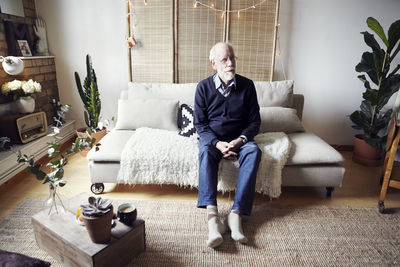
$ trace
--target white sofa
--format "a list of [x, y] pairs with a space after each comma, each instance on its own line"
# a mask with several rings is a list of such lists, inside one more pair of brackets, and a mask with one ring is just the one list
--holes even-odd
[[[345, 169], [340, 164], [343, 160], [342, 155], [320, 138], [311, 132], [304, 129], [301, 122], [304, 100], [303, 95], [293, 93], [293, 81], [281, 81], [277, 82], [255, 82], [262, 121], [260, 132], [273, 131], [283, 131], [287, 134], [292, 144], [288, 160], [282, 171], [282, 186], [299, 186], [326, 187], [328, 198], [335, 187], [341, 187]], [[126, 143], [138, 127], [152, 127], [170, 130], [179, 131], [177, 113], [182, 103], [193, 106], [195, 89], [197, 84], [137, 83], [128, 83], [128, 90], [122, 90], [118, 102], [118, 113], [116, 127], [101, 140], [99, 150], [92, 149], [87, 156], [89, 163], [89, 173], [92, 184], [91, 188], [92, 192], [98, 194], [103, 192], [105, 183], [116, 183], [118, 172], [120, 167], [121, 153]]]

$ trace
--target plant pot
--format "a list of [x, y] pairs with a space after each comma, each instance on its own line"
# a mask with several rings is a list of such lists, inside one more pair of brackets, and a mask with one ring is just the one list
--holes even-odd
[[353, 161], [360, 164], [368, 166], [381, 166], [383, 162], [383, 156], [382, 149], [375, 148], [366, 143], [364, 139], [364, 135], [360, 134], [359, 135], [355, 135], [353, 139], [354, 145], [353, 157]]
[[111, 206], [111, 210], [103, 216], [99, 217], [88, 217], [83, 214], [82, 213], [82, 218], [85, 224], [85, 226], [88, 232], [91, 239], [94, 243], [103, 244], [105, 244], [109, 242], [111, 238], [111, 233], [113, 213], [113, 206]]
[[23, 114], [27, 113], [31, 113], [34, 111], [35, 107], [35, 99], [30, 96], [24, 96], [26, 97], [20, 96], [15, 102], [16, 108], [18, 112]]
[[[102, 130], [95, 132], [97, 133], [93, 133], [89, 136], [92, 138], [95, 138], [96, 140], [94, 144], [94, 145], [98, 143], [106, 134], [106, 128], [103, 128]], [[86, 138], [87, 136], [86, 129], [89, 127], [81, 127], [83, 128], [78, 128], [76, 131], [77, 136], [79, 137]], [[81, 151], [80, 150], [80, 155], [86, 157], [87, 153], [89, 152], [91, 148], [88, 147]]]

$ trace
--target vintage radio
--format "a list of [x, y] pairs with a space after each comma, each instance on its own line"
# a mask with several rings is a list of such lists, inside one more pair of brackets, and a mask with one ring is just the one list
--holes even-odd
[[46, 114], [43, 112], [31, 113], [33, 114], [23, 115], [19, 114], [15, 115], [0, 116], [0, 136], [6, 136], [10, 138], [13, 143], [26, 143], [36, 139], [43, 136], [47, 134], [47, 123]]

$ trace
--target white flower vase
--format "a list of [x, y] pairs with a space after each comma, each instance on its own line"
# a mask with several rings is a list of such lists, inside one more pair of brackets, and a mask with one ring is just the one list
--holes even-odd
[[35, 99], [30, 96], [26, 96], [22, 97], [19, 97], [15, 102], [17, 110], [20, 113], [31, 113], [34, 111], [35, 107]]

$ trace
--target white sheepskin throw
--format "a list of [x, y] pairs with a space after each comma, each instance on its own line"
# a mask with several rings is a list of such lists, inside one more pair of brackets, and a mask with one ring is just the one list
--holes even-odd
[[[122, 151], [119, 174], [117, 179], [118, 183], [129, 184], [174, 184], [185, 187], [198, 187], [198, 142], [197, 138], [189, 138], [178, 135], [177, 132], [158, 129], [146, 128], [138, 128], [129, 140]], [[262, 152], [262, 157], [257, 175], [256, 192], [262, 193], [274, 198], [278, 197], [281, 193], [282, 169], [286, 162], [290, 149], [290, 141], [286, 134], [281, 132], [273, 132], [256, 135], [255, 140]], [[238, 161], [228, 160], [222, 159], [219, 168], [219, 175], [218, 190], [223, 192], [228, 191], [235, 191], [238, 173]]]

